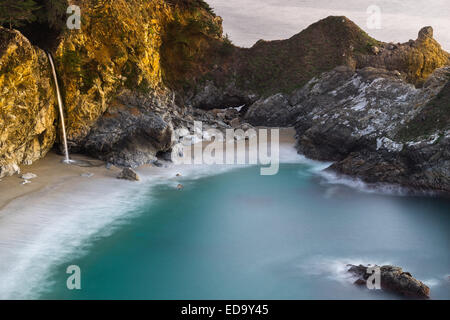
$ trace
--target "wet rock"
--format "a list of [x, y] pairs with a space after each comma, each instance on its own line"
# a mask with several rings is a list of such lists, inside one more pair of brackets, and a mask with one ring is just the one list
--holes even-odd
[[[410, 298], [417, 299], [429, 299], [430, 295], [430, 289], [420, 281], [412, 277], [410, 273], [402, 271], [402, 268], [394, 266], [382, 266], [378, 267], [380, 271], [380, 281], [381, 289], [390, 292]], [[368, 267], [361, 265], [357, 266], [353, 265], [348, 265], [349, 269], [348, 272], [358, 278], [355, 282], [356, 285], [366, 285], [367, 280], [373, 274], [368, 272]], [[377, 268], [377, 266], [372, 266], [372, 268]]]
[[164, 167], [164, 165], [161, 161], [157, 160], [152, 163], [152, 164], [157, 167], [162, 168], [160, 167]]
[[[430, 77], [422, 88], [415, 88], [397, 76], [396, 71], [388, 71], [383, 69], [365, 68], [350, 74], [337, 69], [311, 81], [303, 88], [297, 106], [299, 115], [296, 120], [297, 148], [299, 152], [311, 158], [327, 161], [335, 161], [330, 169], [348, 175], [358, 177], [367, 182], [397, 184], [414, 188], [450, 192], [450, 155], [448, 151], [450, 143], [450, 118], [431, 114], [442, 112], [435, 107], [446, 109], [446, 97], [450, 97], [450, 85], [447, 80], [450, 75], [450, 68], [439, 69]], [[440, 122], [419, 119], [434, 119], [438, 117]]]
[[184, 189], [184, 186], [182, 184], [178, 184], [177, 187], [178, 190], [180, 190]]
[[117, 177], [119, 179], [127, 180], [132, 181], [140, 181], [140, 178], [136, 172], [130, 168], [124, 168], [121, 172]]

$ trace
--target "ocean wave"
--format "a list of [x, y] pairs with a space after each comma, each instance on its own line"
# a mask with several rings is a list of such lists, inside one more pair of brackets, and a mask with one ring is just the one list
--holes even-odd
[[356, 279], [355, 276], [348, 272], [349, 264], [354, 265], [373, 265], [375, 260], [375, 264], [380, 266], [385, 265], [391, 265], [391, 263], [384, 261], [377, 262], [376, 260], [368, 258], [356, 258], [354, 257], [344, 258], [317, 256], [306, 261], [298, 266], [304, 273], [313, 276], [321, 277], [340, 282], [344, 284], [353, 284]]

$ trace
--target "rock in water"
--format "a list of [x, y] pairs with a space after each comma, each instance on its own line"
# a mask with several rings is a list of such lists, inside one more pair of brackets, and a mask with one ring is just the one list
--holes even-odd
[[[390, 265], [379, 267], [381, 278], [380, 283], [383, 290], [401, 295], [407, 297], [417, 299], [429, 299], [430, 290], [427, 286], [417, 279], [413, 278], [411, 274], [407, 272], [403, 272], [402, 268]], [[349, 269], [348, 272], [359, 278], [355, 281], [355, 285], [366, 285], [368, 278], [373, 274], [368, 271], [368, 267], [361, 265], [358, 266], [354, 265], [348, 265]]]
[[178, 184], [177, 187], [178, 190], [180, 190], [184, 189], [184, 186], [182, 184]]
[[130, 168], [124, 168], [120, 174], [116, 177], [119, 179], [127, 180], [132, 181], [139, 181], [140, 179], [140, 178], [136, 172]]
[[29, 180], [37, 178], [37, 175], [32, 173], [28, 173], [24, 174], [20, 177], [25, 180]]

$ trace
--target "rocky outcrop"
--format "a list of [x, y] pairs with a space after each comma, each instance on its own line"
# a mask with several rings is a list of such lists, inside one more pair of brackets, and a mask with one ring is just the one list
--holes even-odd
[[86, 152], [90, 155], [116, 165], [123, 166], [135, 167], [155, 161], [157, 153], [169, 151], [172, 146], [172, 138], [173, 130], [169, 111], [173, 112], [176, 107], [171, 105], [163, 93], [148, 96], [125, 91], [109, 104], [109, 108], [90, 129], [89, 133], [81, 142], [81, 151]]
[[379, 44], [378, 52], [371, 55], [362, 55], [357, 57], [357, 68], [372, 67], [386, 69], [392, 71], [400, 71], [407, 81], [416, 85], [422, 85], [431, 74], [437, 69], [450, 64], [450, 54], [443, 50], [440, 45], [433, 37], [433, 28], [428, 26], [423, 28], [419, 31], [418, 38], [402, 44], [384, 43]]
[[[379, 268], [381, 289], [406, 297], [414, 299], [430, 299], [430, 289], [420, 281], [412, 277], [410, 273], [402, 271], [402, 268], [394, 266], [380, 266], [382, 267], [372, 266], [372, 271], [375, 268]], [[361, 265], [357, 266], [348, 264], [349, 270], [347, 271], [357, 278], [354, 284], [361, 285], [366, 285], [367, 281], [372, 274], [372, 272], [368, 272], [368, 267]]]
[[51, 73], [45, 52], [33, 46], [20, 32], [0, 27], [0, 178], [6, 175], [11, 175], [20, 171], [19, 165], [28, 165], [45, 156], [53, 145], [56, 135], [56, 127], [55, 123], [57, 119], [56, 102], [52, 81]]
[[[339, 130], [327, 129], [335, 132], [334, 141], [323, 142], [322, 146], [339, 143], [339, 147], [317, 147], [323, 130], [315, 125], [304, 129], [301, 124], [309, 112], [319, 112], [313, 104], [338, 103], [336, 99], [352, 92], [344, 92], [334, 98], [321, 93], [336, 82], [342, 85], [353, 77], [355, 69], [361, 68], [354, 81], [373, 82], [371, 91], [375, 96], [376, 86], [391, 84], [406, 95], [413, 94], [398, 103], [399, 109], [408, 114], [408, 119], [399, 114], [397, 118], [407, 121], [421, 111], [408, 112], [406, 105], [411, 101], [422, 106], [433, 93], [430, 87], [417, 89], [408, 84], [422, 85], [430, 73], [448, 62], [448, 55], [432, 37], [432, 28], [426, 28], [421, 31], [417, 40], [403, 45], [385, 44], [370, 37], [346, 17], [329, 17], [316, 23], [289, 39], [281, 41], [259, 41], [250, 49], [235, 47], [223, 34], [221, 18], [216, 16], [205, 2], [200, 0], [125, 0], [93, 2], [89, 0], [69, 0], [69, 4], [81, 6], [82, 26], [80, 30], [59, 30], [57, 39], [51, 43], [64, 100], [68, 141], [71, 152], [82, 152], [121, 166], [133, 167], [154, 161], [157, 155], [169, 152], [174, 142], [171, 138], [174, 129], [190, 127], [194, 119], [206, 120], [211, 127], [223, 128], [248, 126], [244, 121], [254, 125], [285, 126], [296, 124], [302, 137], [301, 149], [313, 157], [343, 160], [366, 135], [362, 132], [355, 136], [345, 124]], [[47, 62], [42, 52], [23, 41], [30, 54], [17, 57], [17, 61], [23, 60], [33, 77], [28, 77], [27, 83], [19, 84], [23, 77], [10, 76], [25, 73], [20, 68], [10, 73], [7, 68], [2, 73], [2, 87], [9, 93], [26, 88], [23, 95], [2, 96], [1, 110], [8, 110], [3, 112], [0, 124], [7, 123], [8, 128], [2, 136], [2, 162], [3, 171], [10, 173], [18, 169], [18, 165], [30, 162], [44, 155], [54, 142], [56, 133], [54, 102]], [[346, 119], [359, 129], [377, 117], [372, 114], [363, 121]], [[29, 105], [15, 114], [9, 111], [8, 104], [22, 106], [23, 97]], [[243, 120], [228, 107], [243, 107], [247, 112]], [[396, 129], [377, 138], [394, 140]], [[22, 125], [14, 130], [15, 121], [4, 121], [13, 115]], [[358, 95], [366, 94], [356, 86], [348, 89]], [[374, 77], [381, 77], [387, 80], [377, 84]], [[339, 72], [329, 72], [338, 66], [343, 66]], [[214, 111], [201, 113], [196, 107]], [[213, 110], [228, 108], [224, 113]], [[8, 47], [9, 40], [5, 37], [4, 44]], [[377, 67], [378, 72], [366, 67]], [[346, 171], [344, 162], [340, 170]], [[310, 124], [317, 124], [316, 117]], [[389, 112], [381, 107], [380, 112]]]
[[[392, 183], [420, 189], [429, 189], [446, 192], [450, 192], [450, 155], [448, 151], [450, 123], [447, 118], [432, 116], [428, 118], [431, 123], [429, 128], [422, 127], [423, 132], [416, 130], [414, 135], [408, 134], [410, 126], [419, 119], [424, 119], [423, 115], [437, 99], [444, 99], [448, 94], [448, 84], [450, 73], [450, 68], [444, 68], [436, 71], [420, 90], [405, 82], [398, 73], [380, 69], [367, 68], [353, 72], [344, 68], [337, 69], [309, 82], [298, 94], [299, 100], [297, 107], [300, 114], [296, 121], [296, 127], [299, 151], [309, 157], [320, 160], [335, 161], [331, 169], [346, 174], [359, 177], [368, 182], [375, 183], [379, 182]], [[432, 109], [436, 114], [445, 113], [447, 105], [443, 104], [437, 108]]]

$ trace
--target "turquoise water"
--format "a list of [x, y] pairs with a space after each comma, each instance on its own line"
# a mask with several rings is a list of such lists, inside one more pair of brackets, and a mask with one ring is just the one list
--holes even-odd
[[[51, 285], [39, 298], [45, 299], [376, 299], [397, 297], [354, 287], [345, 270], [346, 263], [388, 263], [401, 266], [431, 287], [432, 299], [450, 299], [450, 283], [447, 279], [450, 273], [450, 201], [430, 198], [382, 195], [373, 193], [364, 193], [342, 185], [331, 184], [316, 174], [308, 164], [284, 164], [276, 176], [260, 176], [258, 167], [241, 168], [226, 173], [195, 179], [183, 178], [184, 190], [179, 192], [171, 186], [142, 185], [149, 190], [143, 202], [129, 212], [130, 218], [107, 237], [93, 240], [86, 253], [75, 259], [69, 259], [52, 268]], [[70, 291], [66, 288], [66, 267], [74, 263], [82, 269], [82, 290]]]

